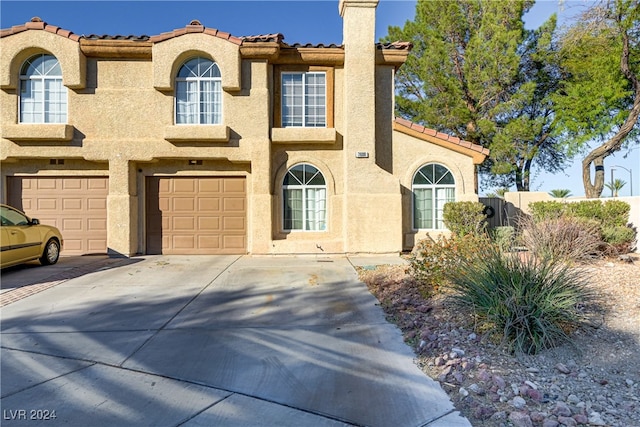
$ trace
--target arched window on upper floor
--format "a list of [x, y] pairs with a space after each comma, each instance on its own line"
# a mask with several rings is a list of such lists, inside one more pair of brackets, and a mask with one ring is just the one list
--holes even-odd
[[175, 118], [176, 124], [222, 124], [222, 97], [221, 74], [218, 65], [210, 59], [197, 57], [188, 60], [181, 66], [176, 77]]
[[28, 59], [23, 65], [20, 72], [19, 123], [39, 124], [44, 123], [67, 123], [67, 89], [62, 82], [62, 70], [59, 62], [56, 57], [50, 54], [38, 54]]
[[413, 221], [414, 229], [445, 229], [443, 221], [443, 210], [445, 203], [455, 201], [455, 181], [453, 176], [449, 169], [442, 165], [435, 163], [430, 163], [420, 168], [414, 176], [412, 184], [413, 202]]

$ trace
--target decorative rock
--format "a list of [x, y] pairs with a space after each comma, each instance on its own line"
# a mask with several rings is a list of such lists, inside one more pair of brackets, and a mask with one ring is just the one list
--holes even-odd
[[475, 383], [472, 383], [468, 388], [474, 393], [478, 395], [482, 396], [487, 393], [486, 392], [482, 387]]
[[492, 417], [495, 411], [491, 408], [486, 406], [480, 405], [475, 409], [473, 413], [475, 418], [481, 419], [484, 420]]
[[505, 411], [498, 411], [500, 412], [496, 412], [489, 418], [492, 420], [505, 420], [507, 417], [507, 415]]
[[469, 394], [469, 393], [464, 387], [460, 387], [459, 392], [459, 393], [463, 398], [468, 396]]
[[499, 389], [503, 389], [506, 387], [506, 383], [504, 379], [501, 377], [497, 375], [494, 375], [492, 378], [493, 382]]
[[467, 340], [469, 341], [473, 341], [477, 339], [477, 335], [474, 333], [472, 333], [468, 335]]
[[534, 383], [530, 381], [526, 380], [524, 383], [528, 386], [533, 389], [538, 389], [538, 386]]
[[443, 366], [445, 363], [444, 359], [441, 357], [439, 356], [435, 358], [434, 362], [435, 366]]
[[491, 375], [486, 370], [482, 369], [478, 371], [477, 376], [477, 377], [480, 381], [487, 382], [491, 380]]
[[580, 399], [574, 394], [570, 394], [567, 398], [567, 402], [575, 405], [576, 404], [580, 402]]
[[526, 393], [526, 396], [533, 400], [537, 402], [541, 402], [542, 401], [544, 397], [543, 393], [536, 389], [528, 389]]
[[589, 414], [588, 420], [589, 424], [596, 426], [605, 426], [606, 424], [602, 418], [600, 413], [596, 412], [591, 412], [593, 413]]
[[560, 424], [558, 422], [552, 419], [545, 419], [542, 424], [542, 427], [556, 427]]
[[456, 354], [458, 356], [456, 357], [461, 357], [465, 355], [465, 351], [462, 349], [454, 347], [453, 349], [452, 347], [452, 352]]
[[562, 425], [569, 427], [577, 427], [577, 423], [575, 419], [571, 417], [567, 417], [559, 416], [558, 418], [558, 422]]
[[546, 414], [536, 411], [532, 411], [530, 414], [530, 416], [531, 420], [535, 423], [539, 423], [545, 420], [546, 416]]
[[513, 398], [511, 402], [511, 405], [517, 409], [521, 409], [525, 407], [526, 406], [526, 402], [522, 397], [518, 396], [517, 396]]
[[583, 414], [577, 414], [573, 416], [574, 420], [578, 423], [576, 424], [587, 424], [588, 422], [588, 417]]
[[552, 411], [552, 413], [560, 417], [560, 416], [569, 417], [572, 415], [571, 410], [564, 402], [558, 401], [555, 407]]
[[555, 365], [555, 369], [564, 374], [570, 374], [571, 372], [571, 371], [567, 366], [562, 363], [558, 363]]
[[531, 419], [527, 413], [523, 412], [517, 412], [515, 411], [510, 413], [508, 418], [512, 423], [515, 427], [533, 427], [533, 423]]

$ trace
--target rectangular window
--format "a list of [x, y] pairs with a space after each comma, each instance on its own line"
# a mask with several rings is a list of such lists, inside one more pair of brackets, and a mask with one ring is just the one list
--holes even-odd
[[414, 188], [414, 229], [446, 229], [443, 220], [443, 211], [445, 203], [455, 201], [455, 188], [443, 187], [434, 187], [430, 188]]
[[281, 76], [282, 91], [281, 102], [282, 127], [326, 127], [327, 123], [326, 116], [326, 72], [284, 72]]

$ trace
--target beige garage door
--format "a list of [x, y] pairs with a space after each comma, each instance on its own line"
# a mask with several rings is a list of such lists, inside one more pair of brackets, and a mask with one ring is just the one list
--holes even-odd
[[246, 196], [245, 177], [149, 177], [146, 186], [146, 250], [148, 254], [239, 254], [246, 253]]
[[78, 255], [102, 253], [107, 253], [107, 208], [108, 178], [104, 177], [9, 177], [8, 184], [8, 200], [9, 204], [25, 211], [28, 216], [38, 218], [41, 223], [53, 225], [60, 229], [64, 240], [63, 255]]

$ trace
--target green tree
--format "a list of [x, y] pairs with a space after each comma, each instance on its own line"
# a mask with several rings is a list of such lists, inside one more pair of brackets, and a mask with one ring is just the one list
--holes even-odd
[[[599, 145], [587, 153], [582, 162], [582, 177], [586, 196], [590, 198], [600, 197], [605, 183], [604, 159], [627, 145], [638, 141], [640, 108], [640, 0], [607, 0], [592, 7], [583, 13], [576, 22], [561, 35], [560, 42], [561, 63], [564, 75], [560, 90], [555, 96], [557, 131], [574, 152], [587, 151], [589, 143], [596, 141]], [[595, 173], [592, 181], [592, 168]]]
[[554, 189], [549, 192], [549, 193], [552, 197], [557, 198], [566, 198], [570, 196], [571, 196], [571, 191], [568, 189]]
[[613, 182], [604, 184], [612, 193], [612, 197], [618, 197], [619, 192], [626, 184], [627, 183], [623, 180], [619, 179], [615, 179]]
[[551, 94], [556, 90], [560, 75], [557, 65], [552, 60], [557, 58], [553, 34], [556, 28], [555, 15], [535, 32], [524, 29], [523, 17], [533, 4], [533, 0], [516, 0], [501, 2], [490, 0], [418, 0], [414, 21], [407, 21], [403, 28], [391, 27], [385, 41], [410, 40], [414, 46], [411, 54], [397, 76], [397, 115], [489, 148], [492, 152], [482, 168], [488, 179], [487, 186], [514, 186], [521, 191], [529, 191], [533, 164], [542, 169], [553, 172], [563, 168], [566, 157], [552, 129], [553, 115]]

